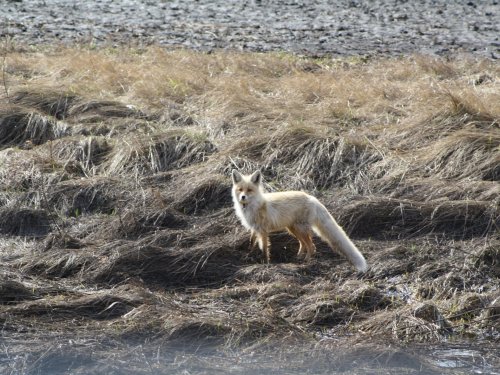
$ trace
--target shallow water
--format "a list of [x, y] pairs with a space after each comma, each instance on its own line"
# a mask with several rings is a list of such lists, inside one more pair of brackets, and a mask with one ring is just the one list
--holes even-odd
[[437, 367], [445, 369], [462, 369], [467, 371], [472, 374], [489, 374], [493, 375], [500, 374], [500, 368], [496, 368], [484, 357], [484, 349], [447, 348], [440, 348], [429, 354], [433, 362]]
[[368, 343], [352, 345], [342, 343], [342, 339], [338, 338], [336, 344], [320, 342], [313, 346], [305, 345], [268, 344], [264, 347], [255, 348], [249, 347], [233, 349], [222, 347], [204, 347], [191, 343], [182, 342], [172, 343], [153, 343], [133, 344], [103, 339], [95, 340], [57, 339], [53, 338], [40, 343], [30, 342], [26, 340], [5, 341], [0, 356], [0, 369], [2, 374], [120, 374], [257, 374], [332, 374], [337, 373], [352, 374], [500, 374], [499, 361], [500, 353], [498, 348], [482, 347], [476, 344], [442, 345], [433, 347], [423, 346], [412, 346], [403, 348], [377, 343]]

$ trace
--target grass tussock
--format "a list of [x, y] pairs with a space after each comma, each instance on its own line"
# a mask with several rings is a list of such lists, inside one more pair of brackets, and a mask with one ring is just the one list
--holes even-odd
[[48, 141], [62, 136], [66, 131], [65, 126], [59, 123], [53, 119], [37, 112], [32, 109], [27, 109], [23, 107], [8, 105], [4, 105], [0, 110], [0, 147], [3, 148], [14, 146], [25, 147], [30, 147], [33, 145], [39, 145]]
[[40, 87], [38, 91], [23, 89], [14, 92], [9, 99], [12, 103], [29, 108], [34, 108], [47, 115], [55, 117], [57, 119], [64, 119], [67, 115], [72, 105], [76, 99], [76, 95], [65, 94], [65, 93], [47, 88]]
[[488, 201], [471, 201], [467, 200], [420, 202], [380, 198], [367, 201], [354, 203], [346, 207], [343, 214], [339, 218], [351, 232], [361, 236], [388, 238], [415, 235], [426, 233], [445, 233], [449, 236], [461, 238], [480, 235], [496, 230], [500, 224], [500, 214], [496, 205]]
[[120, 143], [115, 145], [109, 156], [104, 169], [111, 175], [118, 175], [122, 174], [135, 175], [139, 175], [162, 172], [187, 166], [193, 163], [204, 161], [211, 154], [216, 150], [216, 146], [211, 142], [201, 133], [194, 133], [187, 131], [171, 130], [148, 136], [140, 137], [136, 137], [129, 139], [123, 139]]
[[107, 137], [99, 136], [77, 136], [72, 139], [66, 138], [62, 140], [56, 140], [47, 145], [47, 146], [39, 152], [47, 159], [52, 161], [54, 165], [56, 164], [67, 173], [77, 175], [90, 177], [99, 173], [99, 168], [106, 159], [107, 155], [112, 151], [112, 143]]
[[4, 235], [26, 236], [33, 237], [42, 237], [50, 232], [52, 223], [50, 214], [45, 210], [25, 207], [5, 206], [0, 209], [1, 213], [0, 217], [0, 232]]
[[[9, 50], [5, 57], [7, 94], [0, 96], [0, 258], [6, 277], [0, 280], [0, 315], [5, 318], [4, 330], [21, 331], [36, 320], [37, 327], [83, 337], [97, 331], [108, 337], [155, 341], [167, 345], [186, 345], [194, 340], [202, 346], [263, 348], [277, 341], [295, 343], [309, 341], [321, 346], [333, 338], [347, 336], [362, 340], [383, 338], [396, 343], [431, 342], [475, 336], [487, 340], [498, 334], [498, 289], [500, 124], [499, 67], [494, 61], [465, 59], [436, 59], [424, 56], [383, 59], [312, 59], [280, 54], [218, 53], [206, 54], [188, 51], [62, 48], [35, 53]], [[231, 207], [230, 173], [233, 168], [249, 173], [261, 168], [268, 190], [301, 189], [315, 194], [356, 242], [371, 267], [365, 275], [357, 275], [343, 257], [315, 238], [318, 253], [309, 263], [297, 259], [298, 242], [287, 234], [272, 233], [272, 265], [263, 264], [263, 254], [251, 246]]]

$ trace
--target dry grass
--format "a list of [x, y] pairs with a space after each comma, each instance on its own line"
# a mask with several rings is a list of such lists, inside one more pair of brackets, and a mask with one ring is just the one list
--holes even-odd
[[[321, 348], [333, 338], [351, 336], [353, 343], [380, 338], [398, 345], [474, 336], [488, 341], [498, 337], [498, 311], [500, 196], [500, 67], [494, 61], [466, 59], [438, 59], [422, 56], [365, 61], [354, 59], [308, 59], [282, 54], [216, 53], [208, 54], [186, 51], [115, 49], [56, 48], [37, 52], [6, 51], [6, 78], [0, 100], [0, 256], [5, 277], [0, 280], [0, 313], [5, 329], [13, 332], [37, 325], [31, 339], [42, 343], [46, 332], [81, 337], [83, 343], [96, 332], [117, 340], [124, 338], [174, 347], [196, 343], [201, 347], [266, 349], [278, 341]], [[296, 260], [297, 243], [286, 234], [273, 234], [273, 264], [264, 266], [260, 252], [249, 249], [248, 237], [232, 213], [229, 185], [233, 167], [247, 172], [261, 168], [269, 190], [301, 189], [314, 193], [324, 202], [366, 255], [371, 268], [363, 277], [355, 274], [345, 260], [317, 241], [318, 256], [307, 264]]]

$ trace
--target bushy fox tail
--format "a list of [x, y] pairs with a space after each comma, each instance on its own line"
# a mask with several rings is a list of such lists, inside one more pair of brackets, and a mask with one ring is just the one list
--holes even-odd
[[365, 258], [349, 238], [342, 228], [338, 224], [324, 206], [318, 202], [316, 219], [313, 228], [316, 233], [333, 248], [338, 248], [354, 266], [359, 272], [363, 272], [367, 270], [367, 264]]

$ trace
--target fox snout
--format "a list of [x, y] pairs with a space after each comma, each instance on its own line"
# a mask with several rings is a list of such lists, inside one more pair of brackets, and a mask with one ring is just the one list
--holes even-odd
[[[250, 198], [248, 194], [245, 190], [241, 191], [237, 191], [236, 193], [236, 196], [239, 202], [243, 204], [247, 204]], [[237, 190], [241, 190], [243, 189], [239, 189]]]

